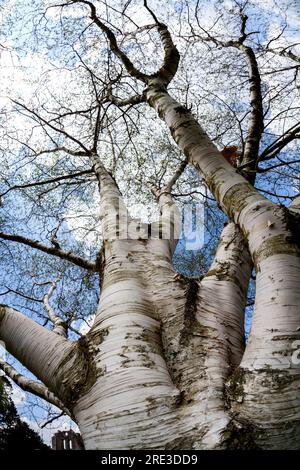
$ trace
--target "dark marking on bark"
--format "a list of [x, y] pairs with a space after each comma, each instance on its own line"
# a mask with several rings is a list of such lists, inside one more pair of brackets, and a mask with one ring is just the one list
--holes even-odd
[[[251, 184], [247, 182], [242, 183], [238, 183], [228, 190], [224, 197], [222, 202], [226, 209], [228, 215], [231, 220], [233, 220], [235, 214], [240, 212], [244, 208], [248, 205], [248, 199], [256, 195], [256, 192]], [[213, 194], [219, 195], [218, 189], [212, 178], [209, 187]]]
[[174, 108], [175, 112], [177, 112], [180, 116], [188, 114], [190, 114], [190, 111], [186, 108], [183, 106], [179, 106]]
[[104, 243], [102, 247], [100, 250], [97, 255], [96, 260], [96, 270], [99, 274], [99, 280], [100, 290], [103, 284], [105, 267], [105, 250]]
[[[278, 435], [278, 429], [284, 424], [281, 422], [275, 423], [274, 427], [269, 425], [266, 429], [266, 423], [262, 420], [259, 425], [252, 421], [251, 416], [246, 413], [247, 418], [242, 415], [247, 409], [247, 401], [245, 404], [246, 409], [244, 411], [245, 385], [249, 380], [252, 384], [254, 379], [257, 389], [260, 390], [260, 395], [254, 396], [250, 391], [250, 400], [256, 402], [256, 407], [262, 399], [262, 412], [264, 412], [264, 393], [272, 394], [275, 400], [276, 400], [292, 390], [292, 383], [297, 385], [299, 375], [292, 374], [290, 370], [274, 369], [270, 366], [250, 371], [246, 369], [238, 368], [234, 371], [227, 383], [225, 389], [225, 402], [232, 417], [232, 419], [224, 434], [225, 438], [224, 445], [226, 449], [239, 449], [243, 450], [252, 449], [260, 449], [256, 442], [261, 442], [268, 441], [274, 432]], [[284, 425], [286, 429], [293, 431], [295, 425], [300, 421], [296, 419], [287, 420]], [[259, 416], [253, 416], [256, 420]]]
[[184, 313], [184, 323], [183, 328], [180, 334], [180, 343], [183, 345], [187, 345], [188, 343], [196, 322], [195, 313], [197, 308], [199, 287], [199, 281], [195, 279], [186, 279], [186, 301]]
[[[66, 366], [69, 361], [72, 366], [69, 379], [67, 374], [65, 379], [58, 386], [59, 393], [56, 393], [68, 409], [72, 410], [77, 401], [89, 391], [96, 381], [98, 376], [103, 375], [101, 370], [95, 366], [95, 349], [104, 339], [108, 335], [109, 331], [108, 329], [104, 329], [99, 333], [98, 331], [96, 338], [92, 341], [91, 339], [93, 335], [82, 336], [74, 345], [73, 349], [65, 357], [59, 365], [58, 370]], [[76, 359], [74, 363], [74, 355]]]
[[232, 404], [235, 403], [241, 404], [244, 400], [244, 392], [245, 376], [245, 372], [243, 368], [239, 367], [234, 370], [234, 371], [229, 378], [225, 386], [224, 395], [225, 393], [225, 401], [227, 404], [228, 408], [231, 408]]
[[251, 423], [244, 421], [240, 421], [233, 419], [228, 425], [226, 429], [223, 434], [222, 444], [222, 448], [225, 448], [227, 450], [260, 450], [260, 447], [255, 443], [255, 439], [259, 434], [260, 431], [259, 428]]
[[275, 236], [270, 237], [263, 242], [256, 251], [253, 255], [254, 264], [259, 271], [260, 269], [259, 264], [265, 259], [271, 256], [279, 254], [289, 254], [293, 256], [300, 257], [300, 252], [296, 244], [292, 235], [291, 236], [280, 234]]
[[104, 340], [104, 339], [109, 333], [109, 328], [107, 327], [108, 328], [103, 328], [99, 331], [98, 329], [95, 333], [91, 332], [90, 334], [90, 332], [86, 335], [90, 338], [92, 338], [92, 343], [94, 347], [96, 347], [100, 345]]
[[79, 385], [80, 387], [80, 391], [79, 396], [85, 395], [90, 388], [96, 382], [97, 372], [95, 364], [94, 355], [92, 352], [91, 344], [87, 336], [82, 336], [78, 341], [78, 349], [82, 358], [83, 364], [86, 364], [86, 370], [82, 372], [84, 377]]
[[290, 231], [291, 232], [293, 241], [297, 244], [297, 245], [300, 250], [300, 213], [295, 212], [288, 209], [284, 206], [281, 206], [283, 211], [285, 212], [287, 226]]

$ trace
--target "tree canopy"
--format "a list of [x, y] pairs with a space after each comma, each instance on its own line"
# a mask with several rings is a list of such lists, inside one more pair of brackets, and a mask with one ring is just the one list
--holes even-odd
[[[300, 119], [299, 86], [300, 51], [299, 22], [294, 14], [297, 4], [293, 1], [224, 0], [204, 1], [171, 0], [167, 2], [132, 0], [67, 0], [58, 4], [55, 0], [5, 1], [1, 4], [2, 27], [0, 41], [1, 60], [0, 125], [0, 199], [1, 305], [21, 312], [45, 328], [84, 347], [85, 335], [92, 323], [103, 288], [104, 273], [107, 268], [110, 217], [115, 199], [120, 196], [127, 219], [128, 238], [133, 239], [172, 207], [181, 208], [184, 235], [172, 256], [175, 280], [185, 282], [188, 302], [196, 302], [199, 293], [192, 279], [202, 280], [207, 273], [222, 282], [232, 267], [239, 269], [231, 257], [232, 240], [240, 240], [240, 266], [245, 262], [243, 274], [235, 270], [234, 281], [242, 290], [239, 300], [246, 314], [247, 336], [255, 295], [255, 280], [264, 276], [261, 272], [262, 259], [285, 244], [281, 241], [274, 247], [255, 248], [257, 243], [268, 238], [274, 227], [274, 236], [283, 237], [278, 227], [285, 220], [292, 233], [293, 249], [298, 244], [299, 152]], [[0, 362], [1, 368], [22, 387], [49, 401], [73, 418], [72, 406], [45, 385], [44, 376], [34, 383], [21, 378], [12, 366]], [[241, 228], [241, 233], [221, 232], [229, 220]], [[236, 153], [230, 167], [223, 162], [227, 151], [234, 148]], [[264, 206], [271, 214], [267, 222], [259, 220]], [[119, 234], [123, 214], [114, 225]], [[238, 353], [233, 353], [234, 361], [228, 368], [236, 367]], [[267, 225], [268, 235], [259, 232]], [[271, 303], [276, 297], [270, 287]]]

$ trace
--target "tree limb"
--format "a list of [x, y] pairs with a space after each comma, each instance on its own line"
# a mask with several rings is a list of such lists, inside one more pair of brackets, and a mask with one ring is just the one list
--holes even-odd
[[251, 108], [249, 129], [247, 135], [242, 160], [243, 167], [246, 168], [245, 175], [253, 185], [255, 181], [255, 171], [254, 173], [259, 156], [259, 147], [264, 128], [263, 102], [260, 75], [256, 56], [252, 48], [244, 44], [249, 34], [246, 33], [246, 28], [248, 17], [241, 10], [240, 14], [241, 18], [241, 33], [238, 40], [222, 41], [215, 38], [206, 32], [207, 36], [206, 38], [201, 37], [202, 40], [207, 41], [212, 41], [217, 47], [233, 47], [242, 51], [246, 58], [248, 64], [249, 74], [250, 104]]
[[[252, 48], [240, 44], [239, 49], [243, 51], [248, 61], [249, 73], [250, 95], [251, 114], [250, 115], [250, 123], [246, 139], [242, 162], [246, 164], [254, 160], [254, 163], [249, 165], [248, 170], [254, 170], [259, 157], [259, 148], [262, 135], [264, 129], [263, 106], [260, 75], [255, 54]], [[247, 175], [249, 180], [253, 185], [255, 178], [254, 173]]]
[[71, 365], [67, 364], [62, 365], [62, 361], [72, 352], [74, 357], [74, 344], [65, 338], [56, 334], [40, 325], [28, 317], [16, 310], [6, 305], [0, 305], [0, 338], [4, 343], [7, 351], [17, 359], [52, 391], [55, 395], [59, 396], [59, 393], [63, 393], [63, 387], [61, 381], [67, 368], [74, 367], [73, 361], [77, 359], [70, 359]]
[[39, 250], [45, 253], [56, 256], [60, 258], [68, 261], [87, 270], [96, 271], [96, 264], [93, 262], [80, 257], [69, 251], [69, 252], [63, 250], [59, 248], [50, 247], [38, 241], [33, 240], [26, 237], [14, 234], [8, 234], [0, 231], [0, 238], [11, 241], [20, 243], [31, 247]]
[[[30, 109], [24, 104], [14, 100], [12, 100], [12, 102], [24, 109], [26, 111], [33, 116], [39, 121], [53, 130], [63, 135], [67, 138], [69, 139], [83, 149], [83, 151], [77, 152], [75, 152], [75, 155], [82, 156], [88, 156], [90, 152], [88, 148], [80, 141], [71, 135], [63, 129], [55, 126], [49, 121], [48, 121], [41, 116], [36, 112], [34, 110]], [[54, 152], [58, 149], [53, 149]], [[65, 150], [64, 146], [63, 149]]]
[[90, 9], [90, 16], [93, 21], [106, 35], [110, 45], [112, 51], [121, 61], [125, 67], [128, 73], [133, 77], [138, 79], [145, 83], [147, 82], [148, 76], [137, 69], [135, 67], [131, 61], [123, 51], [119, 47], [115, 35], [112, 30], [103, 23], [97, 15], [96, 7], [92, 2], [85, 0], [74, 0], [68, 4], [80, 3], [87, 5]]
[[50, 304], [50, 299], [53, 293], [57, 286], [57, 285], [58, 280], [52, 282], [48, 291], [45, 295], [43, 299], [43, 302], [47, 312], [50, 320], [53, 324], [54, 326], [52, 331], [57, 334], [67, 338], [67, 325], [65, 321], [58, 315], [57, 315], [53, 309]]
[[144, 0], [144, 5], [155, 20], [164, 50], [164, 58], [162, 67], [156, 72], [150, 75], [140, 72], [133, 64], [126, 54], [121, 50], [117, 43], [116, 37], [112, 30], [101, 21], [97, 14], [95, 5], [89, 1], [85, 0], [74, 0], [67, 4], [79, 3], [87, 5], [90, 9], [91, 13], [91, 18], [96, 25], [104, 32], [109, 42], [111, 50], [121, 61], [127, 71], [130, 75], [146, 84], [152, 79], [156, 77], [162, 80], [162, 81], [166, 87], [168, 85], [174, 76], [177, 70], [180, 56], [178, 51], [172, 40], [171, 36], [166, 25], [158, 21], [156, 17], [149, 8], [146, 0]]
[[271, 48], [266, 48], [267, 52], [271, 52], [271, 53], [285, 57], [297, 62], [300, 64], [300, 57], [295, 54], [291, 51], [286, 48], [279, 50], [278, 50]]
[[0, 194], [0, 197], [2, 197], [9, 193], [10, 191], [18, 189], [23, 189], [27, 188], [32, 187], [49, 184], [52, 184], [63, 180], [75, 178], [84, 175], [93, 173], [92, 172], [92, 170], [86, 170], [78, 172], [72, 174], [59, 176], [57, 177], [47, 179], [40, 181], [36, 181], [31, 183], [27, 183], [20, 185], [16, 185], [12, 186], [5, 191], [4, 193]]
[[72, 418], [72, 414], [56, 396], [43, 384], [33, 380], [20, 374], [14, 367], [10, 365], [0, 358], [0, 369], [15, 383], [20, 387], [23, 391], [32, 393], [38, 397], [43, 399], [62, 410]]
[[108, 100], [115, 105], [119, 107], [125, 107], [123, 106], [133, 105], [131, 106], [145, 102], [145, 97], [142, 95], [137, 95], [130, 97], [126, 99], [119, 99], [115, 97], [110, 93], [108, 96]]
[[262, 152], [259, 158], [259, 161], [268, 160], [273, 158], [289, 143], [300, 136], [300, 127], [298, 123], [296, 125], [286, 131], [283, 135], [279, 137]]

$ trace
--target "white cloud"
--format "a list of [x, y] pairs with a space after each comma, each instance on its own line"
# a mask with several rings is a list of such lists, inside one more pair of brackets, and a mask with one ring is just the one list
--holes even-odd
[[24, 405], [27, 400], [26, 395], [26, 393], [19, 387], [11, 381], [12, 386], [12, 390], [11, 397], [13, 401], [16, 406], [23, 405]]
[[288, 28], [285, 32], [285, 39], [287, 40], [286, 44], [291, 40], [293, 42], [298, 42], [291, 39], [299, 38], [300, 38], [300, 5], [299, 0], [264, 0], [263, 2], [260, 0], [252, 0], [253, 4], [258, 6], [259, 8], [273, 14], [272, 21], [269, 22], [269, 32], [270, 40], [273, 36], [277, 26], [280, 25], [281, 21], [285, 21], [288, 27]]

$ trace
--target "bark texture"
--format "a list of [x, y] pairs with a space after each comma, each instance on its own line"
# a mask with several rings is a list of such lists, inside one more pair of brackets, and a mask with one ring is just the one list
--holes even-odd
[[[149, 104], [154, 107], [170, 129], [174, 139], [204, 179], [224, 210], [240, 227], [248, 244], [257, 274], [256, 285], [255, 311], [249, 340], [240, 366], [233, 381], [239, 381], [241, 394], [237, 396], [238, 403], [236, 406], [230, 401], [235, 416], [239, 416], [239, 423], [248, 422], [254, 431], [256, 445], [263, 448], [298, 448], [300, 441], [300, 424], [299, 420], [300, 404], [299, 386], [300, 372], [298, 364], [292, 364], [293, 342], [299, 340], [300, 258], [299, 246], [294, 231], [291, 226], [287, 209], [272, 203], [256, 192], [254, 188], [225, 161], [199, 124], [190, 113], [170, 96], [165, 88], [155, 81], [148, 86], [146, 94]], [[297, 212], [296, 202], [291, 208], [291, 212]]]
[[[130, 217], [114, 178], [106, 170], [96, 152], [97, 145], [90, 151], [84, 147], [84, 156], [89, 156], [93, 171], [98, 181], [101, 199], [101, 216], [104, 245], [96, 263], [22, 237], [0, 233], [1, 238], [22, 243], [100, 273], [101, 280], [101, 297], [94, 324], [88, 334], [74, 343], [65, 338], [57, 317], [48, 301], [49, 313], [56, 328], [52, 331], [46, 330], [20, 313], [4, 305], [0, 307], [0, 339], [6, 343], [7, 349], [41, 380], [49, 392], [73, 415], [79, 426], [87, 449], [295, 449], [300, 447], [300, 361], [295, 360], [295, 345], [300, 339], [300, 295], [299, 196], [289, 209], [271, 202], [256, 191], [246, 178], [228, 163], [190, 112], [170, 95], [167, 88], [178, 68], [179, 55], [166, 26], [159, 22], [145, 1], [145, 5], [155, 22], [164, 50], [163, 67], [151, 75], [140, 72], [119, 47], [114, 32], [98, 18], [95, 5], [89, 1], [73, 0], [88, 7], [94, 24], [106, 35], [111, 50], [122, 63], [129, 75], [145, 84], [144, 96], [124, 101], [133, 104], [147, 101], [169, 128], [174, 140], [186, 157], [182, 170], [188, 162], [195, 167], [230, 221], [224, 228], [211, 268], [201, 280], [174, 276], [172, 258], [180, 229], [180, 218], [169, 193], [174, 180], [157, 196], [162, 218], [151, 229], [151, 239], [148, 226]], [[260, 138], [263, 130], [261, 89], [256, 59], [252, 50], [244, 46], [246, 20], [244, 16], [241, 39], [226, 44], [241, 49], [248, 59], [251, 90], [251, 114], [249, 134], [244, 151], [245, 160], [252, 170], [257, 161]], [[244, 342], [243, 325], [248, 286], [252, 264], [256, 271], [256, 292], [254, 316], [248, 343]]]

